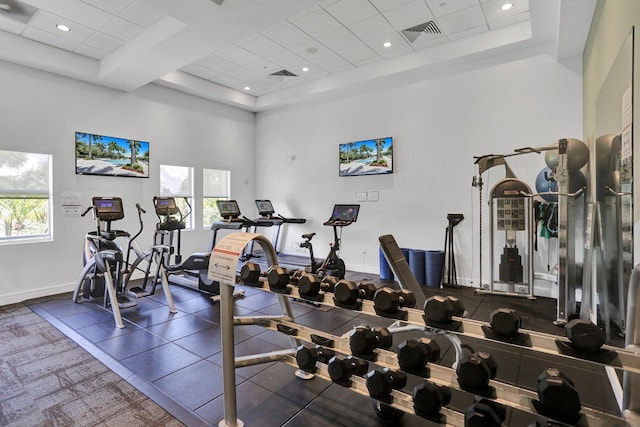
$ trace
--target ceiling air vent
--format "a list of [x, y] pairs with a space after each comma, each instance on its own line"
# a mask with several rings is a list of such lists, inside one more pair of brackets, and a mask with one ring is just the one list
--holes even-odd
[[423, 33], [431, 34], [436, 36], [442, 34], [442, 32], [434, 21], [428, 21], [428, 22], [417, 25], [408, 29], [402, 30], [402, 34], [413, 44], [419, 36]]
[[273, 73], [269, 74], [269, 77], [275, 80], [283, 81], [286, 78], [293, 77], [297, 77], [299, 76], [287, 70], [283, 69], [284, 70], [277, 71]]
[[215, 3], [221, 6], [224, 0], [211, 0]]
[[33, 16], [37, 13], [38, 9], [35, 7], [17, 0], [0, 0], [0, 16], [4, 16], [12, 20], [27, 24]]

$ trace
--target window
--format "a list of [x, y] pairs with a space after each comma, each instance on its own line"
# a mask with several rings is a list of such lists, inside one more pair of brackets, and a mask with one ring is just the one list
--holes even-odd
[[52, 239], [51, 203], [52, 185], [51, 187], [52, 159], [51, 155], [0, 150], [0, 243], [10, 243], [34, 241], [47, 241]]
[[160, 165], [160, 196], [170, 196], [174, 197], [177, 205], [184, 216], [184, 220], [188, 229], [192, 229], [193, 220], [193, 168], [189, 167], [165, 165]]
[[203, 169], [203, 225], [205, 229], [210, 228], [213, 222], [218, 221], [222, 219], [217, 207], [216, 201], [220, 199], [225, 200], [229, 199], [230, 187], [230, 171], [226, 170], [206, 169]]

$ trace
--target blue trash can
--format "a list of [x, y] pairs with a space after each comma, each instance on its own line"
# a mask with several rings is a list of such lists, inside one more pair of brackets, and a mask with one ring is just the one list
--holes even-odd
[[442, 274], [444, 266], [444, 251], [438, 250], [430, 250], [425, 252], [425, 269], [426, 285], [430, 287], [441, 287]]
[[382, 281], [394, 281], [394, 275], [383, 252], [382, 248], [379, 248], [379, 279]]
[[425, 285], [425, 251], [418, 249], [411, 249], [409, 252], [409, 266], [418, 283], [421, 285]]

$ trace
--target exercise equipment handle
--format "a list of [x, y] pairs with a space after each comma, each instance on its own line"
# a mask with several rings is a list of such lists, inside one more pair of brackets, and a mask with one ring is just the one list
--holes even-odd
[[86, 209], [81, 215], [81, 217], [87, 216], [86, 215], [89, 211], [93, 210], [93, 206], [91, 206], [87, 208]]
[[572, 197], [579, 197], [586, 189], [586, 187], [581, 188], [575, 192], [571, 193], [555, 192], [550, 191], [548, 192], [532, 193], [528, 193], [523, 191], [519, 191], [519, 194], [526, 197], [531, 197], [549, 195], [563, 196]]
[[634, 193], [630, 192], [617, 192], [608, 186], [605, 186], [605, 190], [609, 192], [611, 194], [615, 196], [620, 196], [631, 195]]

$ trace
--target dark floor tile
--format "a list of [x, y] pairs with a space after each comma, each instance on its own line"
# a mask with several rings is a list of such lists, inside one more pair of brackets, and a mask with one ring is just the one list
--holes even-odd
[[262, 293], [245, 297], [237, 299], [235, 305], [253, 310], [259, 310], [274, 304], [276, 303], [276, 297], [274, 294], [267, 292], [262, 292]]
[[154, 381], [154, 384], [166, 393], [193, 411], [210, 401], [211, 401], [222, 395], [223, 391], [222, 375], [222, 371], [220, 367], [212, 363], [205, 360], [197, 362]]
[[112, 318], [111, 320], [77, 329], [75, 330], [90, 341], [94, 343], [100, 342], [105, 340], [134, 332], [142, 329], [136, 325], [129, 322], [125, 322], [125, 328], [118, 328]]
[[277, 363], [264, 370], [258, 374], [250, 378], [250, 381], [259, 385], [301, 406], [305, 406], [328, 387], [331, 385], [331, 382], [315, 377], [309, 380], [304, 380], [294, 375], [297, 369], [289, 365], [282, 363]]
[[205, 329], [211, 328], [217, 324], [196, 316], [188, 314], [174, 319], [169, 322], [165, 322], [154, 325], [147, 328], [150, 332], [161, 336], [170, 341], [176, 340], [187, 336]]
[[123, 317], [141, 327], [145, 328], [174, 319], [184, 316], [188, 313], [183, 312], [171, 313], [166, 305], [158, 308], [147, 311], [139, 311], [134, 308], [122, 312]]
[[[174, 343], [187, 350], [203, 358], [207, 358], [217, 353], [221, 350], [221, 331], [219, 327], [211, 327], [213, 328], [208, 328], [174, 341]], [[234, 330], [234, 338], [236, 343], [239, 343], [252, 337], [244, 333], [240, 327], [236, 327]]]
[[63, 317], [81, 313], [98, 309], [102, 309], [100, 305], [93, 301], [84, 301], [80, 303], [73, 303], [72, 301], [71, 294], [65, 297], [61, 296], [48, 300], [37, 303], [37, 304], [56, 317], [60, 318]]
[[[60, 317], [60, 320], [73, 329], [77, 329], [109, 321], [110, 320], [115, 325], [114, 317], [112, 312], [101, 307], [94, 307], [94, 309], [83, 311], [77, 314]], [[70, 305], [74, 303], [70, 303]]]
[[168, 343], [151, 349], [121, 360], [123, 365], [150, 381], [153, 381], [197, 362], [201, 359], [193, 354], [172, 343]]
[[348, 322], [353, 321], [354, 317], [359, 313], [335, 308], [326, 312], [315, 310], [301, 316], [296, 319], [299, 324], [320, 330], [329, 331], [333, 330], [343, 325]]
[[304, 409], [293, 417], [293, 418], [286, 422], [283, 427], [334, 427], [337, 425], [334, 420], [331, 420], [319, 414], [309, 410]]
[[[295, 415], [302, 407], [251, 382], [247, 381], [238, 386], [236, 392], [237, 411], [238, 419], [248, 426], [253, 425], [263, 427], [280, 427]], [[222, 396], [196, 410], [197, 414], [210, 421], [215, 424], [220, 420], [224, 420], [224, 406]]]
[[150, 349], [168, 343], [165, 339], [149, 332], [146, 330], [142, 329], [131, 333], [119, 336], [96, 343], [98, 347], [118, 360], [121, 360]]

